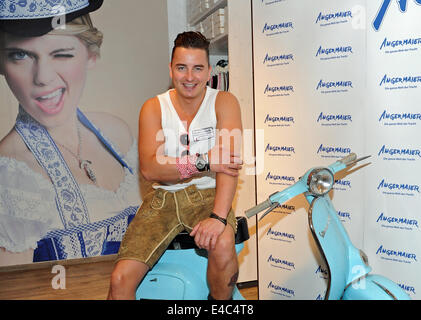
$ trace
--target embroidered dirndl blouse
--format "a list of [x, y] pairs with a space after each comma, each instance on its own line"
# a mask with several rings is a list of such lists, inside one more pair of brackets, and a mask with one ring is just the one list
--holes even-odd
[[[139, 186], [137, 141], [134, 141], [128, 153], [121, 158], [126, 162], [125, 177], [116, 192], [100, 188], [94, 185], [78, 185], [87, 212], [89, 221], [66, 227], [58, 209], [57, 193], [52, 183], [37, 172], [32, 171], [26, 163], [12, 158], [0, 157], [0, 246], [11, 252], [21, 252], [31, 249], [42, 252], [37, 259], [34, 255], [34, 261], [87, 257], [117, 252], [121, 240], [128, 225], [141, 202]], [[105, 137], [113, 150], [117, 150]], [[53, 252], [48, 254], [42, 253], [48, 251]]]

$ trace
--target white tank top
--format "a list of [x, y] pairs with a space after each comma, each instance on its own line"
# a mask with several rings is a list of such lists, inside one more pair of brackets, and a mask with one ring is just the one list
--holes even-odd
[[[216, 124], [215, 101], [219, 91], [206, 86], [206, 93], [202, 103], [190, 125], [188, 134], [189, 140], [189, 150], [190, 154], [194, 154], [198, 153], [202, 154], [208, 152], [215, 144]], [[171, 89], [166, 92], [158, 96], [161, 110], [161, 122], [165, 138], [164, 151], [166, 156], [173, 157], [181, 157], [184, 150], [186, 150], [186, 146], [182, 144], [180, 136], [187, 133], [185, 128], [177, 113], [170, 99], [170, 91], [175, 89]], [[170, 191], [177, 191], [194, 184], [199, 189], [215, 188], [215, 172], [207, 172], [200, 175], [176, 184], [166, 183], [154, 183], [153, 188], [161, 188]]]

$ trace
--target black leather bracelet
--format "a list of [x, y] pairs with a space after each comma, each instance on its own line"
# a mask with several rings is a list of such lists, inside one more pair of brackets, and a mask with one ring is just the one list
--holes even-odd
[[225, 225], [227, 225], [227, 219], [225, 219], [212, 212], [210, 215], [210, 218], [213, 218], [218, 220], [224, 224]]

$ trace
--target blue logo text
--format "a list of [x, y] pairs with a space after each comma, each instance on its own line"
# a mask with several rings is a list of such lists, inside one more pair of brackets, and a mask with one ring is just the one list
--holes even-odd
[[349, 17], [352, 18], [352, 12], [350, 11], [344, 11], [340, 12], [323, 14], [324, 13], [320, 12], [317, 18], [315, 23], [317, 24], [320, 22], [329, 22], [332, 20], [347, 18]]
[[409, 219], [401, 217], [397, 217], [389, 216], [391, 217], [385, 216], [382, 212], [378, 218], [377, 218], [376, 222], [386, 222], [390, 224], [400, 224], [410, 226], [415, 226], [418, 228], [419, 228], [418, 223], [418, 221], [414, 219]]
[[395, 183], [391, 183], [387, 182], [383, 179], [379, 184], [377, 188], [378, 190], [381, 188], [392, 190], [405, 191], [415, 191], [419, 193], [419, 186], [417, 185], [401, 184]]
[[417, 261], [416, 256], [416, 254], [403, 251], [399, 251], [388, 249], [383, 247], [383, 245], [379, 245], [381, 246], [377, 249], [376, 254], [377, 255], [381, 254], [389, 256], [394, 256], [400, 258], [404, 258], [412, 260]]
[[353, 88], [353, 86], [352, 81], [332, 81], [326, 82], [322, 80], [320, 80], [316, 88], [316, 90], [322, 89], [339, 88]]
[[351, 46], [341, 46], [334, 48], [323, 48], [321, 45], [317, 51], [316, 56], [317, 58], [319, 55], [323, 55], [328, 56], [332, 54], [336, 54], [353, 53], [352, 48]]

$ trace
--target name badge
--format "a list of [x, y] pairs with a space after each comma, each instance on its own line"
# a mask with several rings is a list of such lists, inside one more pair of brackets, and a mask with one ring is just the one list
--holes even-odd
[[208, 128], [204, 128], [192, 130], [192, 138], [194, 142], [200, 141], [207, 140], [212, 138], [215, 137], [215, 131], [213, 127], [206, 127]]

